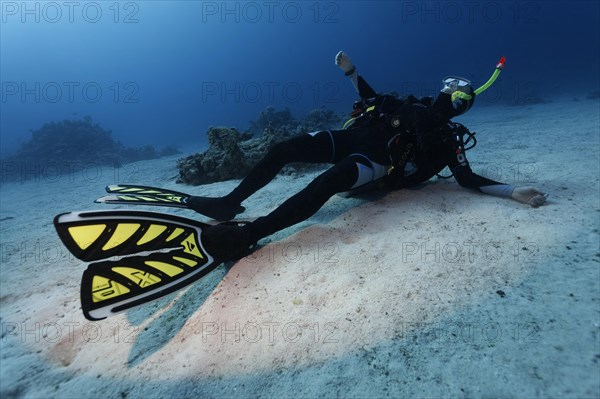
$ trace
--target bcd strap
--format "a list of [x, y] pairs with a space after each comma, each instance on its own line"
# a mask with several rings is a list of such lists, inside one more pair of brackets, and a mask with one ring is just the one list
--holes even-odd
[[[463, 153], [475, 147], [477, 143], [477, 139], [475, 137], [476, 132], [472, 132], [468, 130], [465, 126], [459, 123], [451, 122], [447, 125], [450, 129], [450, 134], [461, 137], [462, 141], [463, 149]], [[436, 176], [443, 179], [447, 179], [453, 177], [453, 173], [447, 176], [443, 176], [438, 173]], [[473, 140], [473, 144], [467, 147], [467, 145]], [[468, 136], [466, 140], [464, 140], [464, 135]]]

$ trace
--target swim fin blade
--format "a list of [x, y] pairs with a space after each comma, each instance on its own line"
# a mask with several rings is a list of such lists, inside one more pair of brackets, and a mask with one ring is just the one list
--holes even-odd
[[84, 315], [88, 320], [99, 320], [166, 295], [187, 285], [207, 274], [223, 262], [210, 255], [202, 241], [203, 231], [211, 226], [200, 222], [172, 215], [149, 212], [123, 211], [90, 211], [65, 213], [55, 216], [54, 224], [61, 241], [73, 255], [82, 260], [90, 263], [83, 274], [81, 285], [81, 302]]
[[110, 195], [99, 198], [95, 202], [99, 203], [118, 204], [147, 205], [169, 206], [187, 208], [187, 201], [192, 197], [188, 194], [176, 191], [147, 186], [141, 186], [124, 184], [126, 185], [110, 185], [105, 188]]
[[218, 198], [196, 197], [181, 192], [153, 187], [132, 185], [124, 184], [126, 185], [110, 185], [105, 188], [110, 195], [98, 198], [95, 203], [118, 204], [137, 205], [166, 206], [183, 208], [193, 210], [208, 217], [221, 221], [227, 221], [233, 219], [236, 215], [245, 211], [244, 207], [238, 204], [229, 205], [223, 203], [222, 199]]

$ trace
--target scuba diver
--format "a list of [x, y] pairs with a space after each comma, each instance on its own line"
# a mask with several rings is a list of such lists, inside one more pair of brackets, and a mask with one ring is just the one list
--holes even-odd
[[348, 55], [341, 51], [335, 56], [335, 63], [351, 81], [361, 98], [354, 106], [353, 118], [347, 122], [342, 130], [329, 130], [314, 132], [277, 143], [230, 194], [220, 198], [192, 197], [188, 203], [191, 208], [218, 221], [230, 220], [245, 210], [241, 203], [272, 180], [286, 164], [296, 162], [334, 164], [298, 193], [292, 196], [272, 212], [249, 223], [222, 223], [205, 230], [203, 240], [209, 252], [232, 261], [250, 253], [249, 249], [261, 239], [311, 217], [335, 194], [352, 192], [374, 186], [389, 190], [413, 187], [428, 180], [448, 166], [459, 185], [487, 194], [511, 199], [536, 207], [546, 202], [547, 194], [533, 187], [519, 187], [494, 181], [476, 174], [471, 169], [465, 155], [465, 147], [474, 136], [463, 125], [450, 121], [471, 109], [476, 96], [493, 84], [504, 65], [504, 56], [499, 62], [493, 75], [482, 87], [474, 91], [469, 80], [458, 77], [449, 77], [443, 80], [443, 87], [435, 99], [428, 97], [419, 99], [413, 96], [402, 98], [376, 93], [359, 74]]

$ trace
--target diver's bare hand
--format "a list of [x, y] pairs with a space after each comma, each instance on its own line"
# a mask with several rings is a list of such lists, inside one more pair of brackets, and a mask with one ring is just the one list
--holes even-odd
[[344, 73], [348, 73], [354, 70], [355, 68], [350, 58], [347, 54], [342, 51], [339, 51], [336, 56], [335, 59], [335, 63]]
[[546, 201], [549, 195], [534, 187], [526, 186], [524, 187], [519, 187], [515, 188], [512, 194], [512, 198], [520, 202], [531, 205], [533, 207], [537, 207], [543, 205]]

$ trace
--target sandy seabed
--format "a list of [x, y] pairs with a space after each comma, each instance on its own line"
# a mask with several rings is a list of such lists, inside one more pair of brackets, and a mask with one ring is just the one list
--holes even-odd
[[[1, 184], [0, 234], [1, 398], [92, 397], [536, 397], [596, 398], [600, 396], [600, 105], [598, 100], [565, 101], [516, 107], [490, 107], [472, 111], [459, 121], [477, 133], [479, 145], [467, 154], [474, 172], [505, 183], [537, 186], [550, 194], [548, 205], [535, 209], [511, 200], [488, 196], [459, 187], [454, 180], [433, 179], [419, 188], [360, 198], [333, 197], [313, 218], [266, 239], [259, 251], [233, 264], [223, 265], [188, 287], [159, 300], [99, 322], [88, 322], [80, 311], [79, 284], [85, 264], [71, 256], [61, 244], [51, 222], [56, 213], [108, 207], [92, 203], [109, 183], [133, 183], [158, 186], [201, 195], [224, 195], [236, 185], [236, 181], [189, 188], [174, 183], [176, 157], [142, 162], [118, 168], [90, 168], [69, 175], [35, 174], [26, 181]], [[245, 202], [247, 219], [265, 215], [316, 176], [316, 172], [298, 176], [280, 176]], [[196, 218], [200, 216], [184, 209], [138, 208]]]

